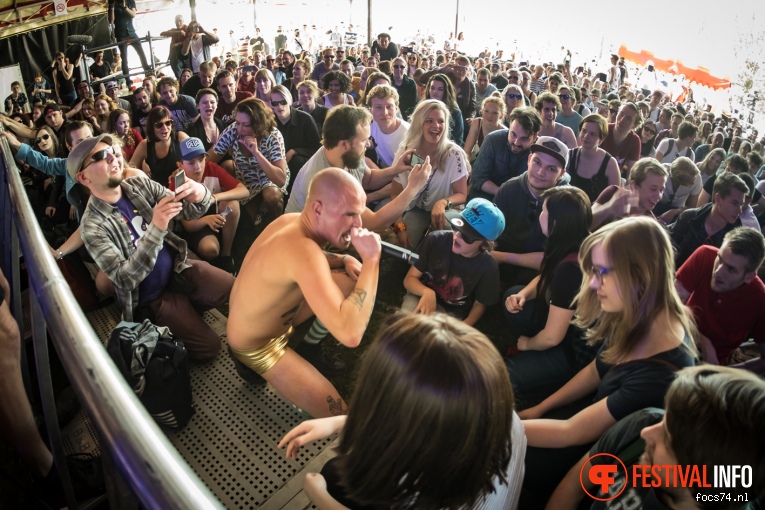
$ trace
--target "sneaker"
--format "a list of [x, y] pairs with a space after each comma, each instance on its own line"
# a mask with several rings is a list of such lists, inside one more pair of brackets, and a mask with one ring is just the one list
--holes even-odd
[[332, 355], [322, 351], [320, 344], [310, 344], [306, 342], [301, 342], [301, 344], [294, 350], [315, 367], [321, 373], [326, 377], [338, 375], [346, 371], [347, 367], [345, 363], [337, 354]]
[[268, 382], [263, 377], [248, 367], [235, 356], [230, 346], [227, 346], [227, 350], [229, 355], [233, 361], [236, 371], [240, 378], [246, 382], [257, 385], [264, 385]]

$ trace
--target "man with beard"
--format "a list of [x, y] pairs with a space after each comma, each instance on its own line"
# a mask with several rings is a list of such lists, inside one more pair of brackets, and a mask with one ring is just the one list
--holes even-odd
[[485, 137], [478, 156], [473, 166], [472, 179], [472, 186], [468, 196], [468, 200], [478, 197], [493, 200], [496, 193], [501, 185], [508, 180], [524, 173], [527, 169], [530, 146], [535, 142], [542, 123], [540, 116], [534, 108], [515, 108], [508, 117], [509, 123], [509, 129], [502, 129], [491, 133]]
[[188, 179], [173, 192], [146, 177], [134, 177], [123, 181], [123, 169], [114, 154], [112, 135], [102, 135], [82, 141], [67, 158], [67, 171], [70, 177], [90, 190], [91, 196], [81, 221], [81, 235], [89, 254], [113, 284], [125, 321], [139, 321], [147, 317], [160, 326], [167, 326], [175, 336], [182, 339], [191, 358], [202, 360], [214, 359], [220, 348], [220, 338], [200, 316], [203, 311], [226, 303], [234, 282], [234, 276], [205, 262], [187, 259], [188, 250], [186, 242], [173, 233], [173, 220], [176, 216], [188, 220], [200, 218], [210, 205], [211, 193], [203, 184]]
[[[373, 309], [378, 280], [381, 249], [379, 236], [362, 228], [362, 214], [365, 209], [366, 196], [358, 181], [340, 168], [328, 168], [318, 173], [311, 183], [305, 209], [299, 214], [285, 214], [273, 221], [256, 239], [245, 258], [232, 292], [227, 332], [228, 340], [237, 371], [243, 379], [253, 382], [265, 380], [287, 399], [316, 418], [348, 413], [345, 403], [332, 384], [313, 366], [286, 345], [294, 328], [315, 315], [341, 344], [351, 348], [359, 346]], [[322, 251], [325, 242], [345, 251], [352, 244], [361, 259]]]
[[148, 115], [153, 107], [148, 92], [143, 87], [139, 87], [133, 92], [134, 102], [136, 107], [133, 111], [131, 121], [131, 125], [139, 131], [143, 137], [147, 137], [146, 122]]
[[320, 171], [330, 167], [344, 168], [365, 189], [376, 190], [390, 183], [395, 176], [404, 171], [412, 169], [407, 186], [401, 194], [375, 212], [367, 208], [362, 211], [362, 220], [370, 231], [382, 230], [394, 222], [406, 209], [428, 180], [431, 167], [429, 162], [412, 167], [406, 163], [411, 161], [411, 155], [415, 150], [409, 150], [400, 155], [391, 167], [384, 169], [369, 169], [364, 160], [364, 154], [369, 145], [371, 114], [364, 108], [341, 105], [331, 110], [323, 125], [323, 145], [300, 170], [294, 182], [289, 201], [285, 209], [286, 213], [299, 212], [304, 210], [311, 181]]

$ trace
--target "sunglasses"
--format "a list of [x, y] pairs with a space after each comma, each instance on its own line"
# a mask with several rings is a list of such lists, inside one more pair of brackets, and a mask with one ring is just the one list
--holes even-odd
[[467, 234], [462, 231], [458, 231], [463, 241], [467, 244], [472, 244], [477, 241], [480, 240]]
[[266, 61], [269, 62], [273, 62], [276, 60], [274, 59], [268, 59], [267, 57]]
[[35, 143], [38, 143], [44, 140], [48, 140], [50, 139], [50, 135], [46, 134], [42, 135], [41, 136], [41, 137], [35, 139]]
[[288, 101], [283, 99], [279, 101], [271, 101], [272, 106], [286, 106], [288, 105]]
[[523, 96], [518, 94], [517, 94], [510, 93], [506, 94], [506, 97], [510, 99], [518, 100], [522, 99]]
[[322, 58], [326, 60], [331, 60], [335, 59], [335, 55], [329, 56], [326, 55]]
[[643, 127], [643, 131], [645, 131], [649, 133], [650, 134], [656, 134], [656, 130], [652, 129], [648, 127]]
[[564, 100], [568, 100], [572, 97], [568, 94], [560, 94], [559, 97], [560, 99]]
[[394, 65], [393, 68], [396, 69], [405, 69], [406, 66], [402, 65]]
[[519, 76], [515, 76], [511, 75], [512, 76], [508, 76], [508, 80], [513, 81], [517, 81], [519, 78]]
[[163, 127], [172, 127], [173, 125], [173, 121], [171, 120], [167, 120], [165, 121], [159, 121], [154, 123], [154, 127], [155, 129], [159, 129]]
[[609, 109], [609, 113], [614, 114], [618, 113], [618, 110], [614, 109]]
[[106, 148], [101, 150], [94, 153], [91, 157], [89, 161], [81, 167], [81, 171], [88, 167], [91, 163], [99, 162], [105, 159], [110, 155], [114, 156], [115, 152], [113, 146], [109, 146]]

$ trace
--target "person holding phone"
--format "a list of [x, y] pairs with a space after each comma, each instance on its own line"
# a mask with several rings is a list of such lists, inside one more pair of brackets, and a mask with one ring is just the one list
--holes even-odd
[[212, 193], [211, 203], [201, 218], [192, 220], [181, 220], [183, 231], [181, 237], [187, 241], [190, 250], [197, 254], [203, 260], [209, 261], [214, 265], [234, 275], [235, 271], [234, 259], [230, 255], [240, 216], [240, 201], [249, 195], [247, 188], [217, 164], [207, 160], [207, 154], [202, 141], [197, 138], [188, 138], [180, 143], [181, 161], [177, 162], [178, 170], [170, 186], [171, 191], [175, 191], [188, 179], [201, 183]]
[[182, 339], [191, 359], [208, 360], [216, 357], [221, 345], [220, 338], [201, 317], [201, 312], [226, 303], [234, 282], [233, 276], [202, 261], [188, 259], [188, 245], [172, 231], [175, 217], [186, 220], [198, 219], [210, 205], [213, 194], [201, 183], [188, 179], [173, 193], [164, 186], [145, 177], [123, 178], [123, 169], [115, 156], [110, 135], [101, 135], [83, 141], [73, 149], [67, 160], [67, 173], [90, 191], [91, 196], [81, 220], [81, 236], [90, 255], [112, 283], [125, 320], [139, 322], [145, 318], [160, 326], [167, 326], [175, 336]]

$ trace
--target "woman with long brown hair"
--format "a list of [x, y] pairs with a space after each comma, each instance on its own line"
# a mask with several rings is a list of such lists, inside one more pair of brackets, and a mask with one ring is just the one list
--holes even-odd
[[150, 112], [146, 122], [147, 138], [138, 144], [130, 161], [130, 167], [141, 169], [154, 180], [164, 186], [168, 186], [171, 174], [175, 171], [181, 158], [179, 142], [189, 137], [185, 132], [176, 132], [173, 126], [173, 120], [170, 112], [165, 106], [155, 106]]

